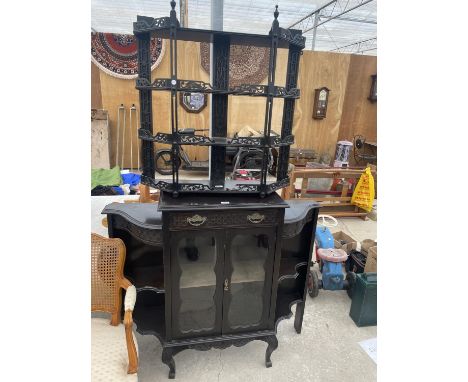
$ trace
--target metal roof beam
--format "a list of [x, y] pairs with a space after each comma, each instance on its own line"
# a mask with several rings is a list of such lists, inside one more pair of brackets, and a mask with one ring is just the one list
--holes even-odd
[[[318, 27], [332, 20], [336, 19], [346, 21], [361, 22], [365, 23], [376, 24], [376, 21], [372, 20], [365, 20], [353, 18], [340, 17], [374, 0], [359, 0], [358, 3], [348, 0], [332, 0], [323, 6], [310, 13], [304, 17], [290, 25], [288, 28], [292, 28], [299, 25], [303, 34], [312, 30], [314, 30]], [[319, 15], [321, 18], [326, 19], [319, 23], [314, 23]], [[313, 17], [314, 21], [313, 27], [308, 28], [309, 24], [312, 20]], [[339, 13], [333, 14], [336, 8]]]
[[377, 37], [367, 39], [343, 46], [333, 49], [330, 51], [345, 52], [343, 51], [354, 53], [361, 53], [365, 51], [373, 50], [377, 49], [376, 45], [377, 41]]
[[[348, 9], [347, 10], [345, 5], [345, 9], [340, 13], [334, 16], [333, 16], [326, 20], [320, 23], [315, 26], [315, 25], [311, 28], [302, 31], [303, 34], [326, 23], [343, 15], [364, 5], [375, 0], [361, 0], [359, 4], [352, 7]], [[349, 4], [349, 1], [346, 3]]]

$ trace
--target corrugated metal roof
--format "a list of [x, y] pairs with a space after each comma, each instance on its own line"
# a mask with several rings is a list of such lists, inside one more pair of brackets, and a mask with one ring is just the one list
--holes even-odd
[[[232, 31], [265, 34], [270, 30], [275, 5], [278, 4], [280, 13], [279, 18], [280, 26], [285, 28], [322, 6], [330, 2], [330, 0], [224, 0], [224, 13], [223, 22], [225, 31]], [[315, 50], [330, 51], [349, 45], [350, 47], [338, 50], [373, 55], [377, 53], [375, 40], [375, 50], [369, 41], [376, 38], [377, 28], [377, 1], [374, 0], [351, 11], [337, 19], [330, 20], [317, 28]], [[92, 0], [92, 29], [99, 32], [124, 33], [132, 33], [132, 24], [136, 19], [136, 15], [142, 15], [154, 17], [169, 16], [170, 8], [170, 0]], [[188, 8], [188, 20], [190, 28], [210, 29], [211, 0], [187, 0]], [[321, 22], [340, 13], [344, 3], [349, 10], [354, 4], [359, 5], [363, 0], [349, 0], [338, 4], [334, 8], [330, 7], [324, 10], [325, 16], [320, 19]], [[306, 49], [311, 49], [313, 30], [304, 34], [307, 39], [306, 44]], [[368, 40], [365, 46], [351, 45], [358, 42]], [[312, 27], [313, 23], [311, 19], [307, 27]], [[175, 7], [179, 14], [179, 3]]]

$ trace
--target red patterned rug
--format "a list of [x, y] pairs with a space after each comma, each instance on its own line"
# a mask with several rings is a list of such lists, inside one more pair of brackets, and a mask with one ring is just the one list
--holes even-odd
[[[138, 75], [137, 50], [136, 38], [132, 35], [124, 34], [99, 33], [91, 33], [91, 60], [102, 70], [112, 76], [125, 79], [135, 79]], [[164, 41], [160, 38], [151, 38], [152, 71], [158, 66], [164, 55]]]
[[[243, 84], [259, 84], [268, 76], [269, 54], [269, 48], [241, 45], [231, 45], [230, 50], [229, 77], [229, 86], [237, 86]], [[200, 43], [201, 64], [203, 69], [209, 74], [210, 72], [210, 43]]]

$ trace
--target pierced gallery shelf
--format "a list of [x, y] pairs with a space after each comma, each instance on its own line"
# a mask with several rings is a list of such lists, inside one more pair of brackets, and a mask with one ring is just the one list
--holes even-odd
[[[272, 38], [268, 35], [263, 35], [235, 32], [219, 31], [189, 28], [182, 28], [177, 20], [175, 20], [175, 28], [178, 40], [204, 42], [212, 42], [213, 36], [229, 37], [233, 44], [238, 44], [253, 45], [263, 47], [270, 47]], [[133, 31], [135, 35], [146, 33], [150, 33], [155, 36], [170, 39], [171, 17], [166, 17], [156, 18], [145, 16], [137, 16], [137, 21], [133, 23]], [[302, 49], [305, 47], [305, 37], [302, 36], [301, 30], [289, 29], [278, 27], [278, 36], [279, 40], [278, 47], [283, 48], [288, 48], [290, 44]]]
[[280, 136], [260, 137], [235, 137], [231, 138], [221, 137], [208, 137], [200, 135], [192, 135], [179, 132], [172, 133], [163, 133], [159, 132], [154, 135], [143, 129], [139, 129], [138, 133], [141, 140], [166, 144], [181, 145], [215, 146], [246, 147], [252, 147], [263, 148], [287, 146], [294, 144], [294, 136], [290, 135], [282, 139]]
[[152, 178], [142, 175], [141, 179], [141, 183], [160, 190], [168, 192], [189, 192], [210, 193], [214, 191], [218, 193], [237, 193], [235, 192], [257, 194], [263, 192], [269, 194], [279, 189], [289, 185], [289, 177], [273, 182], [267, 181], [264, 188], [258, 181], [250, 181], [246, 180], [241, 183], [233, 180], [225, 180], [224, 187], [214, 187], [209, 180], [202, 180], [186, 181], [183, 183], [177, 183], [177, 187], [171, 182]]
[[244, 84], [226, 89], [216, 89], [210, 84], [202, 81], [186, 80], [181, 79], [175, 80], [168, 78], [161, 78], [157, 79], [152, 82], [145, 78], [138, 78], [136, 81], [136, 89], [141, 90], [164, 91], [169, 91], [174, 90], [180, 92], [191, 92], [212, 94], [229, 95], [244, 96], [265, 97], [269, 96], [275, 98], [296, 99], [300, 97], [300, 90], [296, 88], [286, 89], [285, 87], [277, 86], [272, 86], [270, 91], [268, 85], [248, 84]]

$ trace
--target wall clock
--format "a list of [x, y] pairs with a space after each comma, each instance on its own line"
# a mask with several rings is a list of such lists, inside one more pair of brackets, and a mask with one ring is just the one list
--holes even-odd
[[316, 89], [315, 92], [314, 103], [313, 114], [313, 118], [316, 119], [322, 119], [326, 117], [327, 108], [330, 89], [326, 87], [321, 87], [323, 88]]
[[198, 113], [206, 107], [207, 103], [207, 99], [206, 94], [202, 93], [190, 92], [180, 92], [180, 102], [183, 107], [187, 112], [194, 113]]

